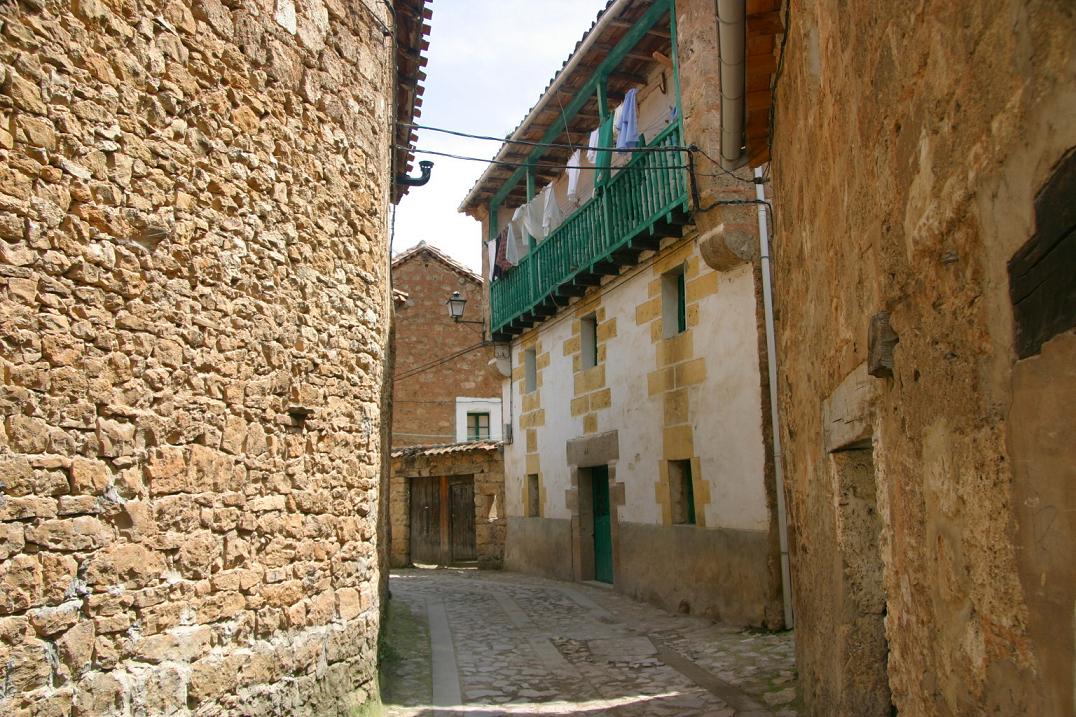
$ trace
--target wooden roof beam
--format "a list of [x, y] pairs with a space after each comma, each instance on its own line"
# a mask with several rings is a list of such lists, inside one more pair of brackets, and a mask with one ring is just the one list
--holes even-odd
[[[620, 39], [616, 46], [590, 76], [573, 99], [562, 111], [564, 116], [570, 121], [578, 110], [591, 100], [602, 74], [618, 66], [626, 53], [633, 50], [639, 41], [649, 33], [661, 19], [667, 15], [671, 6], [671, 0], [659, 0], [646, 10], [637, 22], [633, 23]], [[504, 198], [525, 175], [525, 168], [518, 168], [491, 201], [495, 206]], [[556, 127], [550, 127], [542, 138], [544, 142], [559, 133]], [[535, 159], [539, 158], [543, 153], [539, 146], [531, 156]]]

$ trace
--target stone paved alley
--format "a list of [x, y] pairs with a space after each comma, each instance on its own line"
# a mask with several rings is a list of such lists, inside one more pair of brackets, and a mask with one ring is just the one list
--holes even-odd
[[791, 717], [799, 714], [791, 631], [774, 634], [726, 627], [698, 617], [670, 614], [602, 587], [541, 579], [513, 573], [443, 570], [394, 570], [390, 582], [392, 596], [382, 648], [382, 695], [389, 715], [401, 717], [453, 713], [485, 715], [597, 715], [758, 716]]

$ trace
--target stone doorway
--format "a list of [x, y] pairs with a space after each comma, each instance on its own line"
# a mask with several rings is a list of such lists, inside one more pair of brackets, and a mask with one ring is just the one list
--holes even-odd
[[609, 466], [595, 466], [578, 469], [578, 533], [577, 548], [580, 558], [577, 579], [614, 584], [613, 518], [610, 497]]
[[873, 451], [870, 438], [831, 453], [836, 509], [836, 533], [840, 559], [842, 593], [840, 597], [838, 630], [835, 647], [842, 677], [838, 713], [861, 715], [865, 717], [884, 717], [895, 713], [888, 682], [888, 643], [885, 632], [886, 596], [883, 580], [883, 565], [880, 542], [882, 523], [877, 506], [877, 489]]

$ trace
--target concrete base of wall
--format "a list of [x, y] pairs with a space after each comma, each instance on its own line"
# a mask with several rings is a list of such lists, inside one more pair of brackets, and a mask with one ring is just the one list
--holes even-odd
[[669, 527], [623, 522], [619, 524], [619, 553], [616, 565], [615, 588], [619, 591], [671, 611], [684, 611], [728, 624], [777, 627], [781, 624], [782, 609], [779, 587], [774, 585], [769, 565], [771, 550], [768, 532], [676, 526]]
[[508, 517], [504, 568], [513, 571], [567, 581], [573, 580], [571, 529], [571, 520], [565, 519]]
[[[779, 587], [770, 568], [771, 548], [768, 534], [760, 531], [744, 531], [683, 526], [667, 527], [633, 523], [619, 523], [618, 553], [615, 557], [614, 587], [618, 591], [672, 611], [684, 611], [733, 625], [779, 627], [783, 622]], [[567, 581], [573, 581], [570, 520], [508, 517], [505, 566], [509, 570]]]

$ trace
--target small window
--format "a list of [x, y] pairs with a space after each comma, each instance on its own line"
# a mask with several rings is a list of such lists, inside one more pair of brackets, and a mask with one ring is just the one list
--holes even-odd
[[527, 349], [524, 353], [525, 383], [525, 391], [528, 393], [535, 391], [537, 387], [537, 378], [536, 355], [535, 349]]
[[595, 313], [582, 318], [580, 323], [581, 355], [582, 368], [587, 369], [596, 366], [598, 362], [597, 319]]
[[487, 411], [480, 413], [467, 413], [467, 435], [469, 441], [489, 440], [490, 436], [490, 415]]
[[671, 495], [672, 523], [677, 524], [695, 525], [696, 521], [691, 466], [691, 462], [687, 460], [680, 460], [676, 461], [669, 461], [668, 468]]
[[538, 474], [529, 474], [527, 477], [527, 513], [528, 517], [540, 517], [540, 502], [539, 479]]
[[684, 264], [662, 275], [662, 308], [664, 337], [668, 338], [686, 332], [686, 292], [685, 271]]

